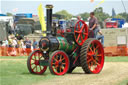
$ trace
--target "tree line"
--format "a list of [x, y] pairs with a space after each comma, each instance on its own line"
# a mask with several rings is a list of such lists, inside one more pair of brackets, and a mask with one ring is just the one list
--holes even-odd
[[[101, 22], [108, 18], [116, 18], [125, 19], [128, 23], [128, 13], [123, 12], [125, 13], [120, 13], [113, 17], [111, 16], [107, 13], [103, 12], [103, 8], [101, 7], [97, 8], [94, 10], [95, 15], [98, 19], [99, 22]], [[62, 15], [64, 16], [60, 18], [69, 19], [71, 19], [73, 17], [81, 16], [84, 21], [88, 21], [87, 20], [89, 16], [91, 14], [87, 12], [81, 13], [77, 15], [76, 16], [71, 14], [65, 10], [61, 10], [61, 11], [54, 13], [57, 14]]]
[[[122, 12], [124, 13], [120, 13], [113, 17], [111, 16], [107, 13], [103, 12], [103, 8], [101, 7], [97, 8], [94, 10], [95, 15], [97, 18], [99, 22], [103, 22], [105, 19], [110, 18], [117, 18], [124, 19], [127, 23], [128, 21], [128, 13]], [[87, 12], [81, 13], [77, 15], [73, 15], [67, 11], [66, 10], [62, 10], [57, 12], [54, 14], [61, 15], [62, 15], [61, 19], [65, 19], [68, 20], [72, 18], [73, 17], [81, 16], [84, 21], [88, 21], [87, 20], [89, 16], [89, 13]], [[5, 14], [8, 16], [13, 16], [13, 14], [8, 12], [8, 13]], [[60, 17], [59, 16], [59, 18], [60, 18]]]

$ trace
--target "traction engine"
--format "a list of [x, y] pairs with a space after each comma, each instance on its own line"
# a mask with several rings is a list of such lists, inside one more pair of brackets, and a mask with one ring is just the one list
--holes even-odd
[[47, 11], [47, 31], [45, 32], [47, 35], [46, 37], [42, 37], [39, 42], [39, 50], [36, 50], [31, 53], [28, 58], [27, 62], [27, 66], [30, 73], [35, 74], [43, 74], [46, 70], [48, 66], [49, 68], [49, 69], [52, 74], [59, 75], [63, 75], [66, 73], [72, 73], [73, 70], [77, 67], [82, 67], [83, 71], [88, 74], [95, 74], [99, 73], [102, 69], [104, 64], [104, 50], [102, 45], [97, 39], [91, 38], [88, 37], [88, 27], [84, 21], [82, 20], [80, 20], [76, 23], [74, 28], [69, 31], [68, 30], [62, 34], [64, 35], [52, 35], [52, 10], [53, 6], [51, 5], [46, 5]]

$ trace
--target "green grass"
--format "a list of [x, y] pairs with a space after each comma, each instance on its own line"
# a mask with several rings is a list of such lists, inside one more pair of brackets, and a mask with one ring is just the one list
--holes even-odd
[[105, 62], [128, 62], [128, 56], [119, 56], [117, 57], [105, 57]]
[[0, 59], [27, 59], [29, 57], [27, 56], [0, 56]]
[[128, 85], [128, 79], [122, 81], [117, 85]]
[[[57, 76], [53, 75], [49, 72], [49, 67], [47, 70], [43, 75], [33, 75], [29, 73], [27, 67], [26, 63], [27, 57], [25, 56], [13, 57], [7, 56], [3, 56], [1, 57], [0, 58], [1, 59], [19, 59], [17, 60], [1, 60], [0, 63], [0, 85], [29, 85], [39, 82], [47, 80], [54, 78], [57, 78], [61, 76]], [[128, 57], [105, 57], [105, 62], [128, 62]], [[125, 81], [123, 81], [123, 83], [127, 82], [127, 80]], [[120, 84], [123, 85], [125, 84]], [[22, 60], [19, 60], [20, 59]]]
[[[26, 57], [18, 57], [20, 58], [16, 57], [4, 57], [4, 59], [13, 59], [11, 58], [16, 59], [25, 59], [25, 60], [17, 60], [19, 61], [13, 60], [4, 60], [0, 61], [0, 85], [30, 85], [37, 82], [42, 81], [43, 81], [57, 77], [61, 77], [59, 76], [52, 75], [49, 71], [49, 69], [48, 67], [47, 72], [42, 75], [33, 75], [29, 73], [27, 67], [26, 63]], [[0, 59], [3, 59], [3, 57], [0, 57]]]

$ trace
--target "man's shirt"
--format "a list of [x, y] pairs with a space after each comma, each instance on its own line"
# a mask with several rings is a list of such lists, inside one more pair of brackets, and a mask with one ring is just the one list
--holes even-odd
[[[95, 17], [91, 18], [89, 20], [89, 28], [92, 28], [94, 24], [98, 24], [97, 18]], [[96, 27], [94, 29], [98, 27], [96, 25]]]

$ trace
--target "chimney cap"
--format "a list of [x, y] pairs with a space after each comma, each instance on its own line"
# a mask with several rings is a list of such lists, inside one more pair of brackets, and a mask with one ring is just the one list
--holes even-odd
[[53, 7], [53, 5], [49, 4], [45, 6], [47, 9], [52, 9]]

